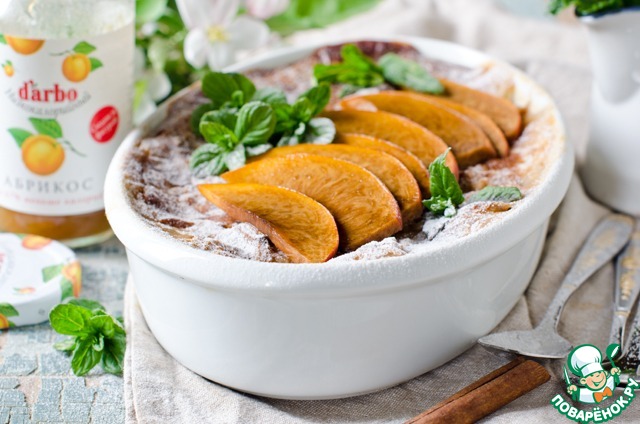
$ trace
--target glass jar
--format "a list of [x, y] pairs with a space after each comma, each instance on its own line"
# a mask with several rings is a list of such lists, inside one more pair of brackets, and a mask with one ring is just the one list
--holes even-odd
[[135, 0], [5, 0], [0, 3], [0, 161], [0, 231], [35, 234], [60, 240], [74, 247], [100, 242], [110, 236], [111, 232], [104, 213], [103, 186], [108, 165], [117, 147], [131, 128], [132, 109]]

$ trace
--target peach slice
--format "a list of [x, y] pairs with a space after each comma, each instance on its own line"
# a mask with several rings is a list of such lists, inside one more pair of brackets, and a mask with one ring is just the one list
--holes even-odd
[[280, 147], [271, 150], [257, 158], [259, 160], [267, 158], [281, 157], [296, 154], [304, 153], [334, 158], [351, 162], [364, 168], [371, 172], [385, 184], [397, 201], [402, 214], [403, 223], [411, 222], [419, 217], [422, 213], [423, 208], [421, 202], [422, 198], [420, 188], [412, 174], [399, 160], [388, 154], [371, 149], [346, 145], [328, 145], [301, 144], [292, 146]]
[[232, 219], [252, 224], [268, 237], [274, 245], [288, 256], [291, 261], [298, 263], [310, 262], [315, 263], [324, 262], [330, 259], [336, 254], [339, 243], [338, 231], [334, 218], [324, 206], [303, 194], [285, 188], [258, 184], [203, 184], [198, 187], [201, 193], [211, 202], [227, 213]]
[[483, 113], [459, 103], [435, 95], [421, 94], [425, 97], [434, 102], [446, 107], [454, 110], [466, 116], [475, 122], [485, 133], [492, 143], [497, 152], [500, 157], [506, 157], [509, 155], [510, 149], [509, 143], [500, 129], [490, 117]]
[[522, 119], [519, 110], [514, 104], [507, 100], [445, 79], [440, 79], [446, 90], [444, 97], [467, 106], [487, 115], [500, 127], [507, 139], [513, 140], [519, 136], [522, 130]]
[[[406, 91], [380, 91], [382, 92], [354, 96], [343, 99], [339, 104], [344, 109], [359, 109], [364, 101], [370, 102], [375, 109], [393, 113], [406, 117], [430, 130], [451, 147], [459, 165], [463, 168], [477, 164], [496, 157], [497, 153], [492, 144], [480, 127], [467, 117], [455, 111], [432, 102], [427, 98], [417, 93]], [[372, 110], [368, 106], [365, 110]]]
[[[359, 166], [349, 162], [316, 155], [300, 154], [257, 161], [235, 170], [224, 173], [220, 176], [230, 183], [254, 183], [275, 185], [292, 189], [300, 192], [323, 204], [332, 214], [337, 224], [340, 235], [340, 247], [344, 250], [353, 250], [366, 243], [388, 237], [402, 229], [402, 219], [399, 207], [392, 194], [382, 182], [370, 172]], [[289, 219], [296, 219], [293, 215]]]
[[[446, 151], [449, 147], [440, 138], [422, 126], [402, 116], [386, 112], [376, 111], [346, 110], [338, 111], [325, 111], [322, 115], [331, 119], [334, 123], [338, 132], [345, 133], [358, 133], [380, 138], [395, 144], [407, 150], [416, 156], [428, 167], [438, 156]], [[459, 174], [458, 164], [454, 156], [451, 152], [447, 157], [446, 163], [457, 178]]]
[[394, 157], [404, 164], [404, 165], [412, 174], [420, 187], [425, 198], [428, 198], [430, 194], [429, 186], [430, 184], [428, 171], [424, 163], [413, 154], [402, 148], [394, 144], [384, 140], [362, 134], [348, 133], [337, 133], [334, 139], [334, 143], [350, 145], [358, 147], [362, 147], [377, 150], [388, 154]]

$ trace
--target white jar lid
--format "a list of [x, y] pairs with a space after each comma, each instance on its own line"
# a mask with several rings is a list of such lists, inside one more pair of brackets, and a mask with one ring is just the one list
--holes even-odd
[[36, 235], [23, 235], [8, 233], [0, 233], [0, 329], [40, 323], [48, 320], [50, 309], [70, 297], [79, 295], [81, 288], [81, 266], [73, 251], [59, 242]]

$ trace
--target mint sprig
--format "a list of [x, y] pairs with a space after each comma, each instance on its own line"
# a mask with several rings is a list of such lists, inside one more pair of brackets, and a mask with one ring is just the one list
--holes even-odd
[[465, 199], [462, 191], [454, 175], [445, 163], [446, 158], [451, 149], [446, 149], [448, 150], [436, 158], [429, 166], [431, 198], [423, 201], [423, 205], [434, 214], [449, 217], [455, 216], [457, 207], [464, 202]]
[[507, 203], [519, 200], [522, 198], [522, 192], [516, 187], [491, 186], [487, 186], [471, 195], [468, 200], [469, 203], [475, 202], [488, 201], [507, 202]]
[[576, 13], [582, 16], [622, 9], [628, 7], [640, 6], [640, 0], [550, 0], [548, 7], [549, 13], [556, 14], [568, 7], [575, 6]]
[[358, 47], [352, 44], [342, 46], [341, 52], [342, 62], [330, 65], [318, 64], [314, 66], [314, 76], [317, 82], [336, 83], [346, 85], [346, 90], [343, 90], [342, 95], [353, 92], [359, 88], [373, 87], [378, 86], [386, 82], [394, 86], [409, 89], [420, 92], [434, 94], [440, 94], [444, 92], [442, 84], [417, 62], [405, 59], [393, 53], [387, 53], [380, 58], [377, 63], [372, 59], [364, 54]]
[[81, 376], [86, 374], [100, 363], [105, 372], [113, 374], [122, 374], [126, 344], [126, 335], [125, 330], [120, 320], [108, 314], [100, 303], [91, 300], [81, 299], [73, 299], [69, 303], [57, 305], [50, 313], [49, 317], [52, 328], [60, 334], [71, 336], [65, 340], [55, 344], [53, 348], [72, 354], [71, 367], [75, 375]]
[[231, 110], [221, 110], [208, 112], [203, 115], [200, 122], [199, 130], [207, 143], [199, 147], [193, 152], [190, 163], [191, 169], [198, 175], [217, 175], [227, 170], [237, 169], [246, 163], [246, 158], [264, 153], [272, 147], [268, 142], [275, 130], [276, 120], [273, 109], [267, 104], [263, 102], [254, 101], [246, 104], [240, 108], [237, 114]]

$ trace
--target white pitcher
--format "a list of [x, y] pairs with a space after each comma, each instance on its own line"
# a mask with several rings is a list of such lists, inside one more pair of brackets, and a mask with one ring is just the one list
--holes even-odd
[[632, 8], [613, 13], [580, 18], [587, 28], [592, 67], [594, 76], [592, 88], [590, 123], [590, 137], [588, 146], [586, 163], [581, 170], [582, 177], [588, 192], [597, 200], [617, 210], [635, 215], [640, 217], [640, 8]]

